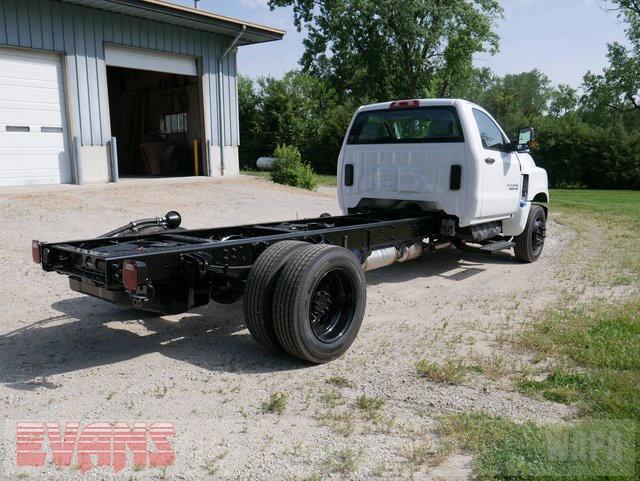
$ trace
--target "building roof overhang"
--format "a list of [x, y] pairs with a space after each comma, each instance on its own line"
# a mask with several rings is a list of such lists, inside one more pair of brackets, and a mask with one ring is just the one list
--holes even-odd
[[229, 17], [198, 9], [178, 5], [162, 0], [61, 0], [66, 2], [133, 16], [207, 32], [234, 38], [245, 28], [236, 45], [246, 45], [279, 40], [283, 38], [285, 31], [251, 22]]

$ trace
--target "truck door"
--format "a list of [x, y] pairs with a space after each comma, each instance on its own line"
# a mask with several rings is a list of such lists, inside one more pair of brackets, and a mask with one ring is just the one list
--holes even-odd
[[485, 113], [477, 109], [472, 109], [482, 143], [481, 161], [482, 179], [482, 198], [481, 217], [486, 218], [512, 215], [517, 209], [521, 187], [521, 174], [519, 162], [516, 152], [510, 152], [508, 141], [496, 123]]

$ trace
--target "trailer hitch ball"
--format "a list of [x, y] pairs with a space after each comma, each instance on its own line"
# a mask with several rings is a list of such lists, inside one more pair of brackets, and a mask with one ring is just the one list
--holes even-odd
[[165, 215], [165, 219], [166, 225], [168, 229], [174, 229], [178, 228], [181, 224], [181, 216], [178, 212], [174, 211], [170, 211]]

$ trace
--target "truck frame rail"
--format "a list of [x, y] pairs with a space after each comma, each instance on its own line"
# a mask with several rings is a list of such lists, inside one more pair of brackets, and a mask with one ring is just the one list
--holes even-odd
[[[432, 213], [399, 209], [339, 216], [323, 215], [317, 218], [213, 228], [180, 230], [175, 211], [166, 215], [165, 225], [159, 217], [155, 232], [128, 233], [136, 228], [136, 221], [113, 231], [117, 235], [69, 242], [49, 243], [34, 242], [34, 256], [38, 256], [44, 270], [57, 272], [68, 276], [73, 290], [121, 304], [163, 313], [179, 313], [213, 300], [222, 303], [234, 302], [242, 294], [247, 275], [256, 260], [266, 248], [280, 241], [297, 240], [315, 244], [328, 244], [343, 247], [354, 253], [363, 263], [372, 252], [385, 247], [410, 245], [431, 236], [438, 231], [440, 215]], [[134, 269], [138, 283], [135, 287], [126, 285], [128, 269]]]

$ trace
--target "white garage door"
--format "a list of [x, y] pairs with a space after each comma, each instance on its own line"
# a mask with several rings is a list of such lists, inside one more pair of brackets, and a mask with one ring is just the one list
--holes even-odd
[[6, 49], [0, 49], [0, 186], [17, 185], [67, 183], [72, 181], [67, 144], [67, 132], [61, 63], [59, 56]]
[[182, 55], [159, 52], [155, 52], [150, 50], [117, 46], [113, 45], [105, 45], [105, 61], [108, 66], [122, 67], [127, 68], [185, 75], [196, 76], [197, 70], [196, 59], [192, 57]]

